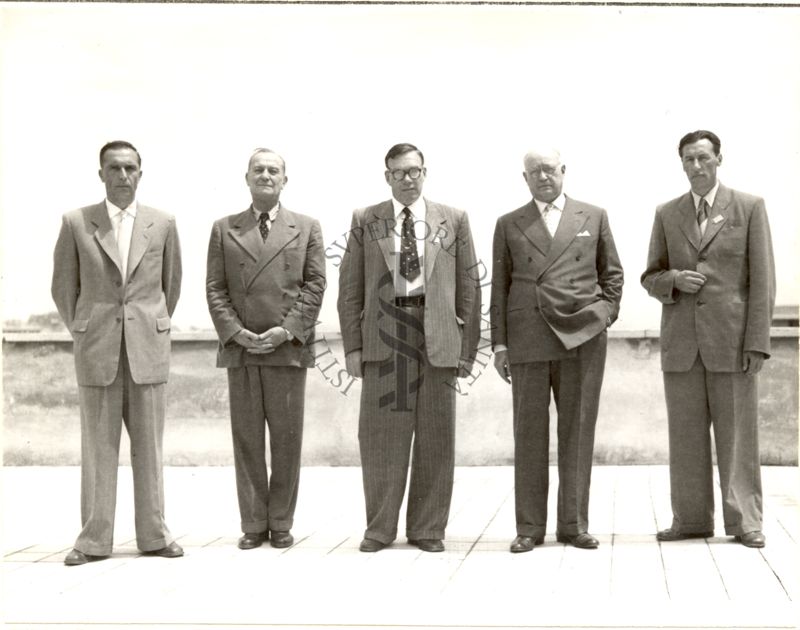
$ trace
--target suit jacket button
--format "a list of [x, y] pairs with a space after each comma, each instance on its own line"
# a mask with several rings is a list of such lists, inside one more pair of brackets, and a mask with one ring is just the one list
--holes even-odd
[[121, 281], [116, 281], [116, 283], [115, 283], [117, 287], [121, 287], [122, 283]]
[[582, 260], [581, 259], [581, 256], [576, 256], [575, 260], [578, 261]]
[[698, 300], [697, 303], [698, 306], [702, 306], [706, 304], [706, 302], [701, 300]]
[[706, 256], [702, 256], [698, 258], [698, 262], [705, 262], [707, 260]]
[[122, 319], [121, 317], [117, 317], [116, 320], [117, 323], [121, 323]]

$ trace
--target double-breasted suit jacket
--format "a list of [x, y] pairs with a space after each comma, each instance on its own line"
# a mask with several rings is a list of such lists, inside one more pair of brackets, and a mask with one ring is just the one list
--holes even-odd
[[[314, 340], [314, 331], [326, 284], [324, 250], [321, 229], [317, 220], [281, 207], [272, 226], [267, 243], [263, 242], [252, 209], [217, 220], [213, 225], [208, 252], [207, 271], [207, 295], [209, 310], [220, 341], [217, 358], [217, 367], [240, 367], [246, 364], [304, 367], [313, 367], [314, 359], [310, 350]], [[243, 328], [259, 334], [275, 326], [282, 326], [292, 334], [295, 340], [280, 345], [272, 354], [250, 354], [231, 339]]]
[[[695, 208], [691, 193], [687, 193], [658, 207], [651, 236], [647, 266], [641, 280], [648, 293], [662, 303], [661, 336], [661, 354], [662, 370], [670, 372], [689, 371], [699, 353], [706, 368], [715, 372], [738, 372], [742, 370], [742, 352], [755, 351], [770, 355], [770, 327], [775, 299], [775, 270], [770, 231], [763, 199], [720, 185], [708, 218], [705, 234], [701, 236], [696, 221]], [[695, 294], [679, 292], [674, 286], [676, 274], [684, 268], [702, 273], [708, 278], [701, 291]]]
[[[425, 302], [424, 325], [426, 354], [430, 364], [436, 367], [458, 367], [460, 359], [468, 363], [474, 360], [480, 335], [480, 303], [479, 274], [467, 214], [460, 210], [426, 200], [426, 236], [424, 244]], [[346, 255], [341, 263], [338, 305], [345, 354], [361, 348], [363, 361], [383, 361], [391, 356], [392, 348], [386, 339], [394, 336], [394, 319], [381, 316], [381, 309], [394, 303], [395, 291], [392, 279], [395, 219], [392, 201], [385, 202], [354, 211]]]
[[623, 273], [610, 230], [606, 211], [568, 197], [555, 235], [551, 236], [533, 201], [501, 217], [497, 223], [493, 248], [493, 265], [491, 311], [493, 345], [507, 345], [510, 363], [550, 360], [573, 355], [575, 348], [603, 331], [617, 319], [623, 284]]
[[180, 295], [181, 273], [180, 248], [174, 219], [164, 212], [139, 204], [132, 230], [126, 281], [122, 276], [122, 268], [117, 245], [105, 202], [65, 213], [55, 250], [52, 295], [58, 310], [74, 340], [74, 355], [78, 384], [85, 386], [107, 386], [117, 375], [123, 334], [132, 380], [140, 384], [167, 382], [169, 372], [171, 317]]

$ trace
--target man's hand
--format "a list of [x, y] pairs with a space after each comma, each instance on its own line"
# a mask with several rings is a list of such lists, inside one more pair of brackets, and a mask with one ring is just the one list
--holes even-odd
[[257, 336], [260, 343], [260, 347], [253, 349], [248, 349], [248, 352], [255, 354], [268, 354], [273, 352], [283, 343], [289, 338], [287, 332], [282, 326], [275, 326]]
[[508, 361], [508, 354], [507, 350], [502, 350], [495, 352], [494, 361], [494, 366], [501, 378], [508, 383], [511, 383], [511, 372], [510, 365]]
[[472, 371], [473, 362], [460, 359], [459, 360], [457, 371], [457, 378], [466, 378], [470, 376]]
[[265, 346], [259, 335], [246, 329], [241, 329], [233, 338], [234, 341], [248, 350], [248, 352], [260, 350]]
[[348, 375], [357, 378], [362, 378], [362, 349], [352, 351], [345, 356], [346, 368]]
[[760, 371], [766, 358], [766, 355], [757, 351], [745, 351], [743, 354], [743, 361], [742, 368], [744, 373], [750, 375], [755, 375]]
[[693, 294], [698, 292], [706, 282], [706, 276], [698, 272], [689, 270], [682, 270], [676, 275], [674, 285], [681, 292]]

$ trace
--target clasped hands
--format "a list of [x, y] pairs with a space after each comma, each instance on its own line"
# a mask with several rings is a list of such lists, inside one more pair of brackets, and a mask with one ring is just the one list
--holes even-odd
[[288, 332], [282, 327], [276, 326], [260, 334], [255, 333], [246, 329], [240, 330], [233, 338], [234, 341], [245, 348], [249, 354], [268, 354], [273, 352], [283, 343], [288, 340]]

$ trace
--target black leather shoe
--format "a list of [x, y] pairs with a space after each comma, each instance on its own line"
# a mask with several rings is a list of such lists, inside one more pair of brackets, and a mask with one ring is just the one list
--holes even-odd
[[273, 547], [278, 548], [286, 548], [292, 546], [294, 542], [294, 539], [292, 535], [289, 531], [280, 531], [270, 530], [270, 542]]
[[268, 539], [268, 532], [255, 533], [245, 533], [238, 541], [238, 547], [243, 550], [247, 550], [259, 547]]
[[183, 549], [174, 541], [167, 546], [157, 550], [145, 552], [146, 555], [168, 558], [173, 558], [182, 557], [184, 553]]
[[749, 548], [763, 548], [765, 545], [765, 535], [760, 531], [754, 531], [741, 535], [735, 536], [734, 540]]
[[379, 551], [384, 548], [386, 544], [376, 540], [368, 538], [364, 538], [360, 544], [359, 549], [362, 552], [373, 553]]
[[510, 549], [511, 553], [520, 553], [532, 551], [535, 546], [543, 544], [544, 540], [544, 536], [536, 537], [518, 535], [510, 545]]
[[582, 533], [575, 535], [570, 535], [557, 533], [556, 538], [558, 543], [566, 543], [581, 549], [596, 549], [600, 542], [594, 537], [587, 533]]
[[656, 536], [657, 540], [663, 542], [670, 542], [700, 538], [708, 538], [713, 537], [713, 531], [696, 533], [682, 533], [672, 528], [668, 528], [657, 532]]
[[101, 560], [107, 558], [107, 556], [95, 556], [84, 553], [76, 549], [72, 549], [65, 557], [64, 564], [68, 566], [78, 566], [89, 562]]
[[443, 552], [445, 548], [442, 540], [436, 539], [423, 539], [413, 540], [409, 539], [408, 542], [412, 545], [417, 546], [420, 550], [428, 552]]

